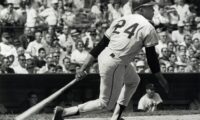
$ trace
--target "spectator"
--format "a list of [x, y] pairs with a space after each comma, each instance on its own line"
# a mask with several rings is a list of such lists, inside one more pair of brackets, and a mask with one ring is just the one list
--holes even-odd
[[53, 43], [53, 37], [50, 33], [46, 33], [44, 38], [43, 39], [43, 43], [42, 41], [43, 47], [45, 50], [47, 55], [48, 55], [54, 52], [53, 45], [52, 47]]
[[161, 57], [159, 57], [159, 61], [165, 63], [166, 65], [166, 62], [169, 62], [169, 57], [170, 51], [165, 47], [164, 46], [161, 50]]
[[0, 13], [0, 21], [6, 29], [4, 30], [7, 32], [12, 32], [10, 33], [14, 32], [14, 31], [13, 27], [17, 24], [18, 18], [19, 17], [13, 7], [13, 2], [9, 1], [7, 3], [7, 7], [3, 9]]
[[159, 6], [157, 13], [156, 12], [153, 18], [153, 23], [156, 25], [161, 25], [159, 24], [164, 25], [168, 25], [169, 23], [169, 17], [167, 12], [166, 11], [164, 6]]
[[184, 25], [184, 34], [187, 34], [192, 36], [194, 34], [194, 30], [191, 28], [192, 24], [188, 22], [185, 22]]
[[25, 49], [22, 47], [18, 47], [17, 50], [17, 55], [20, 55], [25, 54]]
[[76, 49], [72, 52], [71, 57], [71, 61], [72, 63], [76, 63], [82, 65], [86, 58], [88, 54], [88, 51], [85, 50], [84, 45], [82, 41], [78, 41], [76, 44]]
[[186, 53], [188, 57], [189, 58], [194, 57], [197, 52], [196, 50], [195, 52], [191, 46], [189, 49], [188, 47], [187, 53]]
[[46, 62], [45, 60], [46, 56], [46, 52], [44, 48], [40, 48], [38, 51], [38, 55], [39, 56], [35, 57], [35, 63], [36, 67], [43, 68], [41, 67], [45, 66]]
[[137, 61], [136, 65], [136, 69], [137, 73], [145, 73], [145, 66], [146, 68], [145, 63], [143, 60], [138, 60], [140, 61]]
[[186, 69], [185, 67], [185, 72], [191, 73], [195, 73], [199, 72], [198, 63], [197, 58], [195, 57], [191, 57], [189, 60], [189, 65], [187, 65]]
[[56, 65], [52, 64], [49, 64], [48, 67], [48, 71], [47, 71], [44, 73], [51, 74], [56, 73]]
[[34, 28], [34, 27], [38, 26], [39, 22], [38, 13], [38, 9], [37, 11], [38, 7], [38, 3], [37, 2], [33, 2], [31, 5], [31, 3], [28, 5], [28, 9], [26, 10], [27, 16], [26, 23], [26, 27], [30, 29], [30, 28]]
[[62, 58], [67, 57], [71, 58], [72, 49], [72, 45], [67, 45], [66, 48], [66, 52], [65, 50], [61, 57]]
[[60, 51], [56, 51], [52, 53], [52, 56], [53, 62], [55, 65], [59, 65], [60, 63], [59, 64], [60, 60]]
[[100, 1], [101, 0], [96, 0], [95, 3], [91, 8], [91, 13], [95, 15], [96, 19], [100, 18], [100, 17], [102, 13], [100, 9], [101, 4]]
[[26, 99], [21, 103], [20, 107], [20, 111], [23, 112], [31, 107], [35, 105], [39, 102], [39, 98], [37, 93], [32, 91], [28, 93]]
[[8, 65], [10, 65], [10, 61], [9, 61], [8, 57], [4, 57], [2, 61], [2, 64], [1, 69], [3, 73], [4, 74], [15, 73], [14, 69], [13, 69]]
[[200, 40], [197, 38], [196, 38], [192, 40], [192, 44], [191, 47], [196, 51], [200, 50]]
[[180, 63], [180, 65], [185, 64], [187, 65], [187, 57], [185, 52], [183, 51], [179, 52], [179, 53], [177, 57], [177, 62], [175, 63], [179, 65]]
[[166, 7], [166, 12], [168, 13], [169, 19], [169, 24], [170, 26], [169, 27], [171, 28], [171, 32], [172, 31], [177, 29], [177, 25], [179, 22], [179, 16], [175, 8], [170, 7]]
[[79, 11], [79, 9], [83, 9], [85, 6], [85, 0], [73, 0], [73, 3], [77, 10], [78, 9]]
[[191, 14], [190, 10], [189, 9], [189, 5], [185, 3], [185, 0], [175, 0], [175, 5], [171, 6], [175, 8], [178, 14], [180, 19], [178, 20], [183, 21], [187, 21], [189, 17]]
[[16, 49], [12, 44], [12, 39], [10, 34], [6, 32], [4, 32], [3, 34], [2, 32], [2, 36], [1, 39], [2, 37], [2, 42], [0, 42], [0, 54], [7, 57], [7, 56], [14, 55], [16, 59], [17, 55], [17, 53]]
[[58, 15], [58, 0], [52, 0], [51, 3], [51, 7], [50, 8], [46, 8], [45, 10], [40, 13], [39, 12], [39, 16], [42, 18], [40, 19], [44, 19], [45, 23], [47, 23], [48, 26], [56, 26], [57, 25], [59, 16]]
[[196, 38], [200, 39], [200, 23], [198, 23], [196, 27], [197, 28], [197, 32], [193, 35], [192, 39], [194, 40]]
[[44, 66], [37, 71], [37, 73], [41, 74], [47, 72], [48, 71], [48, 67], [49, 65], [54, 63], [52, 56], [52, 54], [48, 55], [47, 55], [46, 59], [46, 63], [45, 66]]
[[122, 10], [119, 3], [115, 2], [116, 3], [112, 3], [108, 4], [108, 8], [110, 15], [110, 19], [108, 20], [112, 21], [117, 19], [118, 18], [122, 17], [123, 13], [122, 15]]
[[36, 66], [35, 65], [35, 61], [33, 57], [29, 56], [26, 58], [26, 62], [27, 66], [26, 68], [29, 74], [33, 74], [37, 73], [38, 70]]
[[176, 49], [173, 41], [168, 41], [167, 44], [167, 50], [170, 52], [176, 52]]
[[178, 46], [176, 47], [178, 47], [177, 54], [180, 52], [182, 52], [186, 53], [187, 51], [187, 50], [186, 46], [180, 45]]
[[23, 34], [19, 36], [19, 40], [22, 47], [23, 46], [24, 49], [27, 49], [28, 44], [34, 40], [34, 36], [31, 32], [30, 28], [26, 27], [24, 29], [24, 33]]
[[166, 64], [161, 62], [160, 64], [160, 68], [162, 73], [166, 73], [167, 71]]
[[35, 34], [35, 40], [29, 43], [27, 47], [26, 51], [29, 55], [33, 57], [38, 56], [38, 50], [43, 47], [43, 44], [41, 42], [42, 38], [42, 34], [41, 31], [36, 31]]
[[56, 67], [56, 73], [61, 74], [59, 73], [64, 73], [63, 70], [62, 66], [58, 65]]
[[90, 73], [95, 74], [99, 73], [98, 67], [98, 63], [95, 63], [90, 67], [89, 72]]
[[128, 15], [132, 14], [132, 0], [128, 0], [127, 2], [123, 7], [123, 15], [126, 16], [124, 15]]
[[7, 56], [9, 60], [9, 66], [11, 67], [13, 64], [15, 60], [16, 62], [14, 55], [10, 55], [8, 56]]
[[192, 42], [192, 36], [187, 34], [185, 35], [184, 36], [184, 42], [179, 45], [184, 45], [187, 49], [191, 46]]
[[19, 64], [17, 66], [13, 67], [14, 70], [16, 74], [28, 74], [28, 72], [26, 68], [26, 58], [24, 54], [20, 54], [19, 56], [18, 54], [18, 62]]
[[168, 66], [167, 69], [167, 73], [175, 73], [175, 69], [174, 66], [170, 65], [172, 66]]
[[144, 60], [145, 62], [146, 58], [146, 55], [144, 51], [145, 50], [141, 50], [138, 54], [137, 56], [140, 60]]
[[64, 70], [63, 68], [64, 73], [71, 73], [70, 69], [71, 61], [69, 57], [65, 57], [63, 60], [63, 64], [64, 68], [63, 66]]
[[66, 49], [66, 46], [70, 45], [74, 45], [75, 47], [75, 43], [72, 38], [70, 34], [70, 30], [69, 26], [64, 25], [66, 26], [63, 27], [63, 32], [62, 30], [63, 34], [62, 33], [59, 37], [58, 35], [59, 42], [58, 42], [63, 49]]
[[177, 66], [176, 61], [177, 63], [177, 57], [175, 53], [173, 52], [172, 51], [169, 55], [169, 61], [165, 63], [166, 65], [166, 67], [173, 66], [175, 69]]
[[63, 20], [65, 25], [73, 25], [71, 24], [75, 21], [73, 21], [75, 18], [75, 13], [73, 11], [72, 5], [70, 4], [66, 4], [64, 7], [64, 11], [65, 11], [62, 17]]
[[184, 34], [185, 36], [183, 29], [184, 31], [184, 23], [182, 22], [178, 22], [177, 27], [178, 25], [178, 30], [176, 30], [172, 31], [172, 41], [176, 44], [174, 45], [178, 45], [184, 42]]
[[20, 26], [24, 26], [26, 22], [27, 18], [26, 7], [25, 9], [26, 5], [26, 1], [21, 1], [20, 4], [19, 9], [16, 10], [17, 15], [18, 13], [19, 19], [18, 17], [19, 21], [19, 24]]
[[82, 31], [81, 38], [83, 39], [81, 39], [83, 42], [86, 49], [86, 50], [90, 51], [94, 46], [93, 47], [94, 43], [95, 38], [93, 38], [97, 36], [96, 35], [93, 31], [92, 33], [86, 32], [87, 33], [83, 32]]
[[160, 108], [158, 107], [163, 101], [158, 93], [155, 92], [155, 88], [153, 84], [147, 84], [146, 87], [146, 94], [144, 96], [143, 95], [139, 101], [138, 106], [138, 110], [148, 112], [153, 112], [158, 110]]
[[177, 66], [177, 73], [185, 73], [186, 72], [185, 69], [187, 65], [188, 64], [183, 63], [179, 63]]
[[162, 55], [161, 50], [162, 48], [167, 47], [167, 43], [169, 40], [167, 31], [163, 31], [159, 33], [160, 39], [158, 42], [158, 45], [156, 45], [156, 48], [159, 55], [160, 57]]

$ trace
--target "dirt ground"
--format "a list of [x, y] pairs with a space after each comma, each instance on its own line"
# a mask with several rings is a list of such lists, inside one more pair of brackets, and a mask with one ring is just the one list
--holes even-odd
[[[142, 116], [128, 117], [124, 117], [125, 120], [200, 120], [200, 114], [195, 114], [197, 115], [168, 115], [152, 116]], [[78, 118], [76, 119], [64, 119], [67, 120], [111, 120], [108, 118]]]
[[[163, 111], [159, 111], [151, 113], [139, 112], [126, 112], [122, 115], [125, 120], [200, 120], [200, 111], [198, 110], [193, 111], [191, 110], [167, 110]], [[100, 112], [102, 113], [97, 113], [83, 114], [78, 116], [74, 116], [64, 119], [67, 120], [110, 120], [110, 118], [112, 115], [112, 113], [106, 112]], [[52, 120], [53, 114], [35, 114], [37, 115], [32, 115], [25, 119], [26, 120]], [[14, 114], [11, 114], [7, 115], [0, 115], [0, 120], [12, 120], [19, 115]]]

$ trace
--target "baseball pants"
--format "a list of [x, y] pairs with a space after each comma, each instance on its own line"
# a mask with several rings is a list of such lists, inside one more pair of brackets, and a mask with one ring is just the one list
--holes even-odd
[[135, 92], [140, 81], [140, 77], [139, 76], [136, 72], [134, 67], [132, 64], [123, 62], [124, 60], [115, 56], [110, 50], [106, 49], [99, 55], [98, 59], [99, 67], [99, 73], [101, 78], [100, 81], [100, 94], [98, 99], [91, 101], [78, 105], [79, 112], [84, 112], [100, 110], [105, 109], [110, 110], [114, 109], [116, 103], [118, 103], [122, 105], [127, 106], [132, 96]]

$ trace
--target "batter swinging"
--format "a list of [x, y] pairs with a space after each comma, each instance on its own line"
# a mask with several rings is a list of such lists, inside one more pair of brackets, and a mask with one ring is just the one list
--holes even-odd
[[151, 20], [154, 12], [153, 7], [156, 3], [149, 0], [134, 0], [132, 6], [134, 14], [122, 17], [114, 21], [106, 32], [103, 39], [99, 43], [90, 53], [86, 60], [84, 64], [81, 68], [76, 74], [77, 79], [81, 79], [86, 76], [85, 71], [98, 56], [99, 72], [101, 78], [100, 89], [100, 94], [98, 99], [81, 104], [80, 105], [68, 108], [56, 107], [55, 110], [55, 114], [52, 120], [64, 120], [64, 117], [77, 114], [84, 112], [106, 109], [110, 110], [114, 109], [114, 113], [110, 120], [120, 120], [122, 112], [128, 104], [132, 96], [136, 90], [139, 83], [140, 79], [134, 68], [130, 63], [136, 54], [144, 47], [145, 47], [148, 63], [151, 70], [165, 89], [168, 93], [168, 84], [167, 82], [160, 72], [159, 62], [158, 61], [154, 46], [158, 43], [158, 38], [154, 27], [150, 24], [148, 20]]

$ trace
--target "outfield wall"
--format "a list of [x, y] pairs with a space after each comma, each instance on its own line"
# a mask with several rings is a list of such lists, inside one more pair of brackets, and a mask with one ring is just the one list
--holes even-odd
[[[8, 108], [12, 110], [12, 112], [18, 112], [18, 108], [20, 108], [21, 103], [27, 98], [27, 94], [32, 91], [37, 92], [40, 100], [45, 98], [75, 78], [73, 74], [63, 74], [49, 75], [45, 74], [41, 75], [19, 75], [13, 74], [15, 75], [0, 75], [0, 103], [5, 105]], [[184, 105], [188, 105], [191, 100], [198, 96], [200, 85], [200, 74], [164, 74], [168, 81], [170, 86], [170, 92], [167, 96], [153, 75], [149, 74], [140, 74], [141, 80], [142, 78], [140, 85], [139, 85], [135, 95], [133, 97], [133, 104], [137, 104], [139, 99], [145, 92], [145, 84], [150, 83], [150, 82], [155, 84], [158, 91], [165, 102], [165, 104], [176, 105], [180, 104]], [[95, 74], [89, 74], [86, 78], [75, 85], [68, 90], [51, 104], [51, 106], [54, 106], [62, 101], [70, 101], [70, 103], [73, 101], [77, 101], [77, 103], [83, 102], [88, 100], [97, 98], [99, 93], [99, 76]]]

